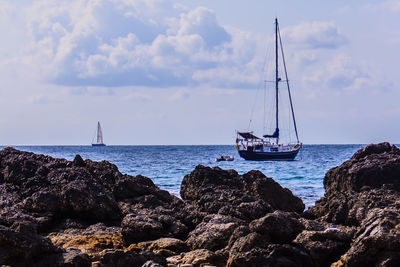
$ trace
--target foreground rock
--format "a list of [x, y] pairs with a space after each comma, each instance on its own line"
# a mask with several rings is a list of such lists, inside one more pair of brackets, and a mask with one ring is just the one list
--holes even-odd
[[240, 175], [236, 171], [200, 166], [184, 177], [181, 188], [182, 200], [156, 187], [150, 179], [139, 175], [135, 177], [121, 174], [115, 165], [105, 161], [99, 162], [84, 160], [78, 155], [71, 161], [6, 148], [0, 151], [0, 265], [21, 266], [185, 266], [331, 266], [400, 266], [400, 150], [386, 142], [368, 146], [356, 152], [352, 158], [341, 165], [328, 171], [324, 179], [325, 196], [305, 213], [303, 201], [257, 170]]
[[243, 175], [239, 175], [235, 170], [223, 170], [218, 167], [211, 168], [199, 165], [189, 174], [185, 176], [182, 182], [180, 194], [185, 201], [192, 204], [199, 210], [209, 213], [219, 213], [234, 216], [246, 220], [258, 219], [267, 213], [277, 209], [287, 211], [291, 211], [301, 213], [304, 209], [304, 204], [301, 199], [293, 195], [289, 189], [282, 187], [272, 179], [267, 177], [259, 171], [251, 171]]
[[[324, 179], [324, 185], [326, 192], [325, 197], [316, 202], [315, 206], [310, 208], [305, 214], [307, 218], [336, 224], [338, 233], [329, 240], [336, 242], [333, 246], [338, 248], [336, 254], [342, 254], [336, 264], [350, 266], [400, 266], [400, 153], [400, 149], [387, 143], [370, 145], [356, 152], [351, 159], [347, 161], [340, 166], [329, 170]], [[343, 233], [343, 227], [350, 227], [354, 229], [353, 234], [349, 236]], [[310, 244], [305, 238], [301, 238], [300, 242]], [[324, 239], [318, 238], [323, 242], [327, 242], [328, 237]], [[310, 236], [310, 239], [316, 238]]]
[[[7, 264], [13, 266], [55, 266], [69, 264], [73, 266], [90, 266], [92, 261], [97, 260], [101, 263], [109, 266], [132, 259], [143, 264], [149, 260], [165, 263], [165, 258], [155, 257], [150, 253], [125, 251], [131, 242], [145, 241], [163, 236], [185, 238], [189, 228], [193, 226], [183, 201], [156, 187], [150, 179], [139, 175], [135, 177], [121, 174], [115, 165], [105, 161], [99, 162], [84, 160], [78, 155], [71, 161], [16, 150], [12, 148], [6, 148], [0, 151], [0, 224], [1, 228], [0, 241], [0, 264]], [[145, 227], [136, 239], [131, 240], [132, 232], [140, 231], [140, 224], [122, 224], [120, 223], [139, 216], [144, 221], [150, 221], [152, 225], [160, 225], [160, 233], [156, 235]]]

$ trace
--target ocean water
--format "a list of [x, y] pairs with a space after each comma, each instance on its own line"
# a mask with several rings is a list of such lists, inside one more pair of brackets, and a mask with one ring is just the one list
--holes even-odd
[[[364, 145], [305, 145], [294, 161], [246, 161], [240, 158], [234, 146], [225, 145], [219, 146], [210, 146], [203, 145], [199, 146], [109, 146], [103, 147], [81, 146], [14, 146], [18, 149], [52, 156], [58, 158], [64, 158], [72, 160], [76, 154], [80, 154], [84, 159], [88, 158], [95, 161], [107, 160], [117, 165], [121, 173], [132, 175], [140, 174], [151, 178], [156, 185], [179, 197], [180, 185], [183, 177], [188, 174], [199, 164], [210, 166], [218, 166], [224, 169], [234, 169], [241, 174], [254, 169], [259, 170], [267, 176], [272, 178], [283, 186], [289, 188], [295, 195], [299, 196], [308, 207], [314, 204], [316, 200], [324, 195], [323, 178], [326, 172], [331, 168], [339, 165], [353, 155], [353, 153]], [[230, 162], [216, 162], [215, 159], [221, 155], [233, 155], [236, 159]]]

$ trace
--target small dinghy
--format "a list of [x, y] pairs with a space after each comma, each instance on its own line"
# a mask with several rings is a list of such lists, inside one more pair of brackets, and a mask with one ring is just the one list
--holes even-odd
[[218, 158], [216, 158], [216, 160], [217, 162], [222, 161], [233, 161], [234, 159], [234, 157], [230, 155], [223, 155]]

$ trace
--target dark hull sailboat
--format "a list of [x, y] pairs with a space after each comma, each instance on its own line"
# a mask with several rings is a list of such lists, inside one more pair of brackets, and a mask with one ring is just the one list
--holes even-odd
[[301, 147], [299, 144], [298, 147], [294, 147], [293, 150], [288, 151], [268, 152], [261, 151], [243, 150], [239, 150], [239, 155], [243, 158], [247, 160], [261, 160], [259, 161], [266, 160], [294, 160], [298, 153]]
[[[275, 132], [271, 135], [263, 135], [263, 138], [258, 137], [253, 134], [253, 132], [237, 132], [236, 147], [240, 156], [247, 160], [294, 160], [298, 153], [302, 147], [302, 143], [299, 141], [296, 122], [294, 113], [292, 100], [290, 90], [289, 81], [287, 73], [281, 38], [277, 19], [275, 19], [275, 95]], [[297, 141], [296, 143], [282, 144], [279, 143], [280, 132], [279, 131], [279, 118], [278, 114], [279, 110], [279, 104], [278, 100], [279, 94], [279, 83], [283, 82], [278, 73], [278, 63], [279, 45], [282, 58], [285, 75], [292, 118]]]
[[103, 141], [102, 129], [101, 128], [100, 122], [98, 122], [96, 133], [96, 143], [94, 143], [93, 141], [92, 146], [97, 147], [99, 147], [106, 146]]
[[107, 146], [104, 144], [92, 144], [92, 146], [97, 147]]

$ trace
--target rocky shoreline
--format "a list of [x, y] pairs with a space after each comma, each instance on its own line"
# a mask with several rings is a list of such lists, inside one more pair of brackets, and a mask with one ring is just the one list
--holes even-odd
[[140, 175], [134, 177], [120, 173], [116, 166], [106, 161], [96, 162], [76, 156], [72, 161], [5, 148], [0, 151], [0, 265], [19, 266], [203, 266], [400, 266], [400, 149], [387, 143], [367, 145], [341, 165], [328, 171], [324, 179], [325, 195], [305, 212], [303, 202], [290, 191], [258, 171], [251, 171], [242, 175], [233, 170], [223, 170], [199, 165], [182, 180], [180, 199], [157, 187], [150, 179]]

